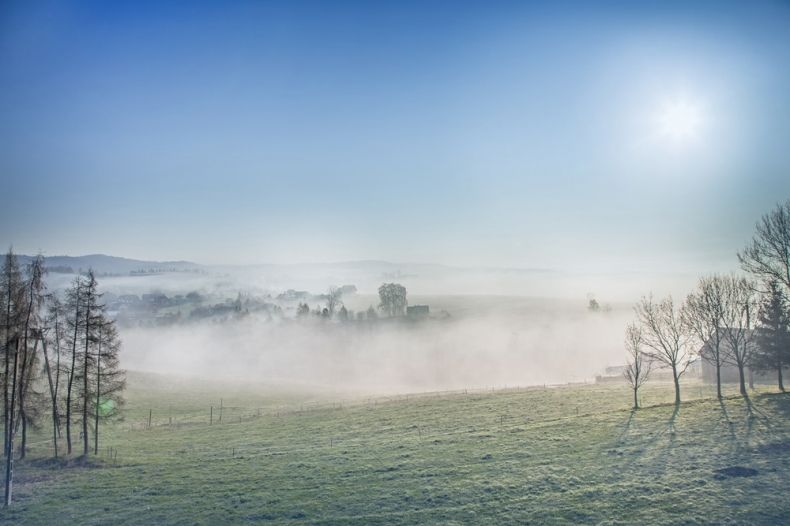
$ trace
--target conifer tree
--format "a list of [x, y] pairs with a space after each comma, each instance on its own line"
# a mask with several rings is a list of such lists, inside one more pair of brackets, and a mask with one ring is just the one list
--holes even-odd
[[755, 370], [763, 372], [776, 372], [779, 389], [785, 391], [783, 380], [783, 368], [790, 364], [790, 322], [787, 302], [781, 287], [774, 279], [768, 283], [768, 291], [760, 305], [758, 316], [758, 328], [755, 336], [756, 350], [752, 362], [752, 366]]

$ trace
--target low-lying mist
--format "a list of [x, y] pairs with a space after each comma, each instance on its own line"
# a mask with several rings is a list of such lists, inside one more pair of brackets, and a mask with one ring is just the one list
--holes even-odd
[[[590, 312], [583, 303], [554, 300], [463, 296], [432, 299], [432, 313], [438, 313], [437, 305], [451, 315], [418, 321], [380, 319], [374, 322], [340, 322], [318, 318], [292, 319], [253, 315], [220, 323], [205, 321], [154, 328], [123, 328], [121, 333], [124, 343], [123, 364], [128, 369], [259, 383], [263, 386], [288, 386], [344, 392], [379, 393], [529, 385], [589, 380], [606, 365], [623, 363], [622, 330], [631, 316], [630, 308], [618, 306], [607, 312]], [[362, 307], [368, 299], [363, 297], [356, 300]]]

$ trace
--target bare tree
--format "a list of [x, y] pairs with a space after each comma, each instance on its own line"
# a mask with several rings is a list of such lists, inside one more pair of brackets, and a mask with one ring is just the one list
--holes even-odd
[[721, 368], [724, 362], [723, 335], [721, 331], [726, 288], [722, 276], [714, 275], [700, 278], [696, 290], [688, 296], [683, 309], [686, 322], [702, 346], [700, 355], [702, 359], [714, 366], [716, 374], [717, 398], [722, 399], [721, 380]]
[[[45, 368], [50, 394], [52, 423], [53, 427], [53, 439], [54, 457], [58, 458], [58, 442], [61, 427], [59, 405], [59, 394], [61, 365], [62, 345], [65, 340], [65, 329], [62, 321], [63, 317], [63, 306], [56, 296], [50, 296], [47, 323], [46, 334], [42, 340]], [[48, 347], [48, 342], [51, 343], [52, 359]]]
[[333, 317], [336, 309], [340, 305], [342, 305], [342, 290], [338, 287], [332, 286], [328, 288], [327, 297], [327, 308], [329, 317]]
[[750, 364], [754, 352], [755, 346], [752, 340], [754, 335], [752, 317], [756, 311], [755, 290], [754, 285], [744, 278], [731, 275], [724, 277], [725, 297], [722, 322], [724, 337], [728, 345], [728, 351], [724, 360], [738, 368], [739, 376], [740, 392], [743, 396], [747, 396], [745, 370]]
[[[38, 339], [36, 324], [39, 315], [38, 310], [43, 301], [44, 277], [43, 257], [39, 256], [33, 260], [28, 269], [28, 277], [24, 284], [24, 295], [22, 301], [17, 303], [23, 310], [20, 316], [14, 340], [11, 374], [5, 380], [10, 383], [10, 394], [6, 417], [8, 432], [6, 447], [5, 492], [4, 506], [10, 506], [12, 498], [14, 459], [14, 439], [19, 427], [20, 420], [26, 424], [25, 397], [32, 383], [33, 375], [32, 371], [36, 354]], [[25, 445], [23, 440], [22, 449], [23, 454]]]
[[86, 458], [89, 453], [89, 435], [88, 431], [90, 410], [90, 406], [92, 399], [90, 376], [95, 361], [90, 351], [91, 344], [97, 341], [97, 333], [102, 324], [102, 312], [103, 306], [99, 302], [101, 296], [96, 289], [98, 285], [93, 271], [89, 269], [83, 288], [83, 310], [82, 314], [84, 335], [83, 340], [84, 349], [81, 356], [82, 361], [80, 374], [83, 382], [82, 389], [80, 393], [81, 416], [83, 445], [83, 454]]
[[68, 317], [67, 322], [68, 336], [67, 345], [69, 349], [69, 354], [65, 372], [66, 376], [65, 424], [66, 430], [67, 454], [72, 454], [72, 438], [71, 434], [72, 414], [74, 406], [75, 384], [80, 330], [82, 325], [82, 302], [83, 278], [78, 275], [75, 279], [72, 286], [67, 292], [67, 303]]
[[671, 369], [675, 388], [675, 404], [681, 404], [679, 379], [687, 369], [693, 357], [690, 347], [692, 336], [681, 312], [675, 305], [670, 295], [656, 304], [651, 295], [642, 298], [635, 310], [642, 329], [642, 335], [648, 357], [657, 362]]
[[750, 243], [742, 252], [738, 253], [738, 258], [743, 269], [766, 282], [773, 280], [783, 284], [787, 292], [790, 292], [790, 199], [783, 204], [779, 204], [769, 213], [764, 215], [756, 225], [756, 231]]
[[648, 356], [643, 351], [643, 343], [642, 329], [638, 326], [634, 324], [629, 324], [626, 329], [625, 346], [629, 357], [624, 372], [625, 377], [633, 391], [634, 410], [639, 408], [638, 397], [638, 390], [648, 379], [652, 366], [652, 362]]
[[39, 254], [28, 266], [28, 275], [26, 285], [26, 309], [21, 350], [19, 385], [17, 389], [18, 401], [19, 420], [17, 425], [21, 424], [20, 459], [24, 459], [26, 455], [27, 437], [28, 426], [36, 419], [39, 406], [34, 399], [31, 404], [31, 398], [40, 398], [40, 394], [34, 390], [34, 382], [36, 374], [39, 370], [39, 358], [38, 349], [42, 335], [40, 319], [40, 312], [45, 300], [45, 287], [44, 278], [45, 270], [43, 257]]

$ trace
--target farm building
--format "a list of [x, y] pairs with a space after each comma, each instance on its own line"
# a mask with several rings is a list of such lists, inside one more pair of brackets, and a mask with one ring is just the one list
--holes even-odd
[[[731, 345], [726, 337], [720, 335], [720, 354], [722, 361], [720, 373], [722, 383], [735, 383], [739, 382], [739, 373], [737, 367], [730, 357], [731, 351]], [[711, 339], [704, 344], [697, 353], [701, 358], [701, 372], [700, 376], [704, 382], [716, 384], [716, 368], [712, 358], [713, 340]], [[753, 371], [747, 366], [744, 371], [747, 382], [772, 383], [776, 382], [776, 374], [773, 372], [757, 372]], [[751, 331], [744, 339], [749, 342], [748, 345], [754, 345], [752, 341], [754, 331]], [[790, 369], [783, 367], [783, 375], [790, 374]], [[721, 329], [720, 334], [723, 334], [726, 329]]]
[[406, 313], [407, 317], [411, 319], [423, 319], [428, 318], [429, 314], [429, 305], [411, 305], [407, 306]]

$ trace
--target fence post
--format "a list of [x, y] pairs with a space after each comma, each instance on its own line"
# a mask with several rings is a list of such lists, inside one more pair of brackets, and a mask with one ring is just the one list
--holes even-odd
[[213, 406], [211, 406], [210, 409], [210, 425], [213, 425]]
[[152, 409], [149, 409], [148, 427], [149, 429], [151, 428], [152, 414]]

